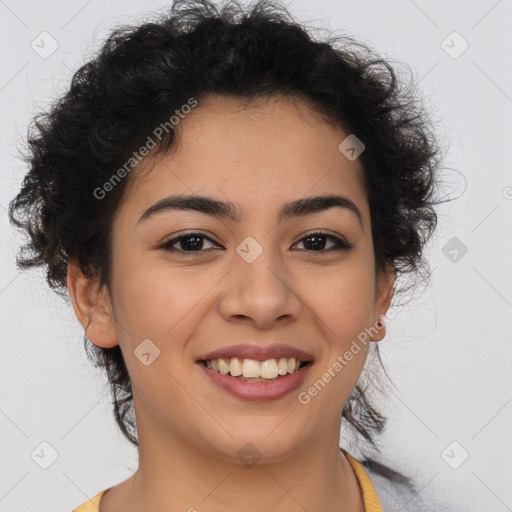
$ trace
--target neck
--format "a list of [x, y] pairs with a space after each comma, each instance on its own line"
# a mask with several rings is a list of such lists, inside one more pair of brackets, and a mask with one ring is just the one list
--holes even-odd
[[348, 461], [339, 448], [340, 417], [332, 426], [327, 435], [320, 436], [313, 442], [291, 454], [283, 455], [277, 460], [268, 461], [263, 458], [251, 465], [244, 465], [238, 460], [234, 462], [215, 453], [209, 448], [203, 449], [184, 440], [168, 430], [163, 430], [152, 421], [150, 414], [137, 414], [137, 426], [139, 445], [139, 468], [129, 479], [107, 493], [101, 507], [101, 511], [110, 511], [109, 503], [115, 504], [127, 512], [145, 510], [181, 510], [191, 512], [224, 511], [242, 510], [249, 512], [272, 510], [277, 512], [330, 511], [365, 512], [358, 482]]

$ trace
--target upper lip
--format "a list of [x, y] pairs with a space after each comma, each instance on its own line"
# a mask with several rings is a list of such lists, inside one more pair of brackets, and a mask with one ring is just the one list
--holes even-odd
[[260, 361], [264, 361], [273, 358], [288, 358], [293, 357], [301, 361], [313, 361], [313, 356], [305, 351], [283, 344], [274, 344], [265, 346], [252, 344], [238, 344], [212, 351], [199, 357], [198, 361], [212, 360], [212, 359], [236, 357], [240, 359], [252, 359]]

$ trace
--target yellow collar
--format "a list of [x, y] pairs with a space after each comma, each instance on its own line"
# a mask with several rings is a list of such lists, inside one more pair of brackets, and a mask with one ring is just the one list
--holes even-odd
[[105, 489], [99, 493], [94, 497], [78, 507], [71, 512], [99, 512], [99, 506], [101, 498], [108, 489]]
[[370, 479], [363, 467], [361, 463], [360, 463], [349, 454], [347, 452], [343, 451], [355, 474], [362, 492], [365, 509], [365, 512], [383, 512], [383, 508], [381, 503]]

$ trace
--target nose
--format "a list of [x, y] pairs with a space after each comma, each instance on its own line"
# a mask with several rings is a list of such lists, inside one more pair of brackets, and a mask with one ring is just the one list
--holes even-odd
[[270, 329], [278, 325], [284, 325], [296, 321], [300, 317], [302, 310], [302, 304], [294, 285], [292, 276], [283, 263], [271, 250], [265, 250], [250, 264], [241, 257], [235, 257], [233, 270], [226, 276], [224, 292], [220, 301], [219, 308], [220, 313], [225, 320], [231, 322], [240, 322], [250, 324], [260, 329]]

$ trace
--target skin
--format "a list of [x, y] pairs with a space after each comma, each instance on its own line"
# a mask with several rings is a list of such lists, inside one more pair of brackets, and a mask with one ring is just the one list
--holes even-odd
[[[244, 511], [365, 511], [360, 490], [348, 461], [339, 450], [341, 409], [357, 382], [367, 354], [368, 344], [305, 406], [296, 397], [318, 380], [364, 329], [374, 325], [390, 306], [395, 278], [392, 269], [376, 276], [368, 203], [359, 160], [349, 161], [337, 148], [349, 134], [327, 122], [301, 100], [278, 96], [245, 105], [235, 98], [213, 97], [197, 106], [177, 125], [179, 141], [175, 151], [137, 166], [113, 222], [113, 266], [111, 286], [100, 288], [96, 280], [86, 278], [75, 264], [69, 264], [68, 285], [75, 312], [92, 343], [104, 348], [120, 345], [132, 382], [139, 443], [139, 469], [128, 479], [110, 489], [101, 500], [101, 512], [153, 510]], [[248, 340], [267, 345], [280, 341], [311, 353], [316, 360], [301, 388], [281, 399], [264, 403], [237, 399], [214, 385], [195, 362], [199, 356], [211, 350]], [[165, 211], [138, 223], [143, 212], [163, 197], [181, 193], [206, 195], [236, 203], [243, 211], [240, 221], [221, 219], [193, 211]], [[282, 204], [303, 197], [333, 193], [349, 197], [362, 213], [362, 225], [350, 209], [336, 207], [276, 223], [277, 211]], [[324, 251], [307, 252], [304, 237], [310, 229], [320, 229], [354, 244], [351, 250], [327, 251], [334, 244], [327, 238]], [[186, 231], [204, 233], [202, 253], [187, 254], [162, 249], [157, 246]], [[263, 253], [250, 265], [234, 250], [249, 235], [261, 245]], [[145, 367], [133, 352], [144, 339], [149, 339], [161, 350], [160, 356]], [[236, 454], [248, 441], [258, 448], [261, 459], [253, 466], [245, 466]], [[372, 341], [383, 340], [386, 328], [381, 328]]]

